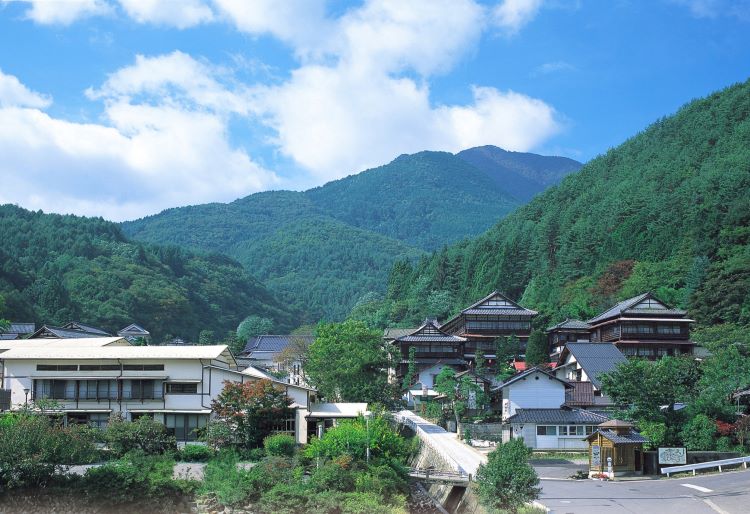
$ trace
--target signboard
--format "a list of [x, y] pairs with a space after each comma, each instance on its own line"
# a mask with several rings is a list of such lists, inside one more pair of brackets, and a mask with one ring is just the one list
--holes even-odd
[[599, 445], [592, 445], [591, 450], [591, 466], [596, 467], [600, 466], [601, 462], [601, 449]]
[[686, 464], [686, 448], [682, 447], [683, 448], [658, 448], [658, 462], [661, 466], [661, 464], [673, 465]]

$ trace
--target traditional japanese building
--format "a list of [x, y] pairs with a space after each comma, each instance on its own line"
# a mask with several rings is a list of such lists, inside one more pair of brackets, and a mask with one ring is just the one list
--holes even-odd
[[112, 337], [108, 333], [100, 329], [75, 322], [70, 322], [61, 327], [49, 325], [43, 325], [27, 338], [29, 339], [54, 338], [73, 339], [103, 337]]
[[467, 369], [469, 365], [463, 357], [464, 345], [467, 339], [460, 336], [449, 334], [439, 328], [436, 320], [426, 320], [421, 326], [409, 334], [398, 337], [394, 340], [393, 344], [397, 345], [397, 354], [399, 358], [396, 368], [396, 378], [400, 380], [406, 375], [409, 364], [409, 356], [411, 348], [414, 348], [417, 373], [415, 380], [428, 389], [433, 389], [434, 379], [443, 367], [449, 366], [459, 371]]
[[675, 355], [692, 354], [694, 345], [690, 338], [690, 325], [695, 321], [688, 318], [686, 311], [670, 307], [650, 293], [646, 293], [623, 301], [588, 321], [591, 326], [591, 342], [612, 342], [628, 357], [639, 357], [654, 359], [667, 355]]
[[531, 332], [531, 322], [538, 312], [522, 307], [499, 292], [494, 292], [465, 309], [439, 327], [443, 332], [465, 338], [464, 353], [465, 358], [473, 361], [478, 351], [484, 352], [485, 357], [494, 359], [496, 348], [495, 340], [499, 337], [515, 335], [519, 339], [521, 348], [525, 348], [526, 343]]
[[147, 342], [151, 342], [151, 335], [149, 331], [137, 324], [133, 323], [122, 329], [117, 333], [118, 336], [126, 338], [130, 343], [134, 342], [138, 340], [142, 340]]
[[546, 329], [550, 353], [554, 355], [559, 355], [562, 351], [563, 347], [569, 342], [590, 341], [591, 335], [591, 325], [583, 321], [567, 319], [562, 322], [550, 327]]

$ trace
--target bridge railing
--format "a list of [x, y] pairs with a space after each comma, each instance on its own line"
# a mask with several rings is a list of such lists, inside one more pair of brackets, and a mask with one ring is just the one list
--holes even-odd
[[742, 457], [704, 462], [694, 464], [666, 467], [662, 468], [661, 473], [666, 474], [668, 478], [672, 473], [676, 473], [688, 471], [692, 471], [693, 475], [696, 475], [696, 470], [718, 468], [719, 472], [722, 472], [724, 467], [736, 465], [742, 465], [746, 470], [750, 461], [750, 456]]
[[472, 480], [472, 476], [461, 471], [447, 471], [428, 468], [416, 468], [412, 467], [409, 471], [410, 476], [415, 477], [429, 481], [444, 481], [465, 482], [469, 482]]

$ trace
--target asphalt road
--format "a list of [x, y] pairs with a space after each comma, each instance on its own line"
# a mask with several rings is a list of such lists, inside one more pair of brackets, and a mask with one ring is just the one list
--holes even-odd
[[750, 470], [675, 479], [646, 480], [642, 481], [601, 482], [589, 480], [572, 481], [568, 480], [541, 480], [542, 492], [539, 501], [554, 514], [632, 513], [645, 514], [743, 514], [750, 513]]

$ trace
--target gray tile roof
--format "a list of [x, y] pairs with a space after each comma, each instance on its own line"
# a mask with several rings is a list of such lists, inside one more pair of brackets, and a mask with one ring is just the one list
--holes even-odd
[[559, 323], [546, 329], [547, 332], [557, 329], [585, 330], [591, 329], [591, 325], [583, 321], [567, 319]]
[[623, 444], [637, 444], [650, 442], [649, 440], [638, 432], [632, 431], [626, 434], [618, 434], [611, 430], [601, 430], [601, 428], [586, 438], [588, 439], [593, 437], [598, 433], [614, 443]]
[[515, 424], [522, 423], [545, 424], [584, 424], [597, 425], [609, 420], [607, 416], [595, 412], [579, 409], [559, 408], [561, 409], [516, 409], [515, 414], [507, 419], [507, 422]]
[[29, 323], [11, 322], [9, 327], [6, 332], [9, 333], [24, 335], [31, 334], [36, 330], [35, 323]]
[[66, 328], [44, 325], [34, 332], [30, 338], [45, 337], [40, 334], [47, 332], [54, 337], [61, 338], [76, 338], [97, 337], [101, 337], [101, 334], [90, 333], [79, 330], [66, 329]]
[[600, 343], [570, 342], [565, 345], [562, 355], [565, 355], [566, 351], [570, 352], [580, 366], [586, 373], [593, 384], [597, 389], [601, 388], [600, 376], [605, 373], [614, 371], [619, 363], [625, 362], [628, 360], [617, 347], [611, 343]]
[[434, 320], [426, 320], [423, 325], [410, 334], [408, 335], [402, 336], [396, 339], [397, 342], [436, 342], [457, 343], [466, 341], [467, 340], [463, 337], [452, 335], [442, 331], [437, 325]]
[[384, 339], [396, 339], [410, 334], [416, 331], [418, 328], [386, 328], [383, 335]]
[[[686, 311], [678, 309], [673, 309], [662, 302], [651, 293], [648, 292], [622, 301], [595, 317], [589, 320], [588, 323], [593, 324], [612, 318], [618, 317], [625, 313], [632, 314], [651, 315], [655, 314], [685, 316]], [[647, 298], [651, 298], [658, 301], [664, 305], [667, 309], [634, 309], [635, 306]]]
[[309, 345], [314, 341], [314, 335], [260, 335], [250, 339], [243, 350], [242, 354], [250, 354], [254, 352], [281, 352], [293, 341], [300, 341]]
[[65, 324], [62, 328], [71, 330], [75, 330], [91, 334], [95, 334], [101, 336], [110, 336], [111, 334], [99, 328], [88, 325], [76, 321], [72, 321]]
[[524, 308], [488, 308], [472, 308], [461, 311], [465, 314], [472, 315], [498, 315], [527, 316], [531, 317], [537, 314], [536, 311], [529, 310]]

